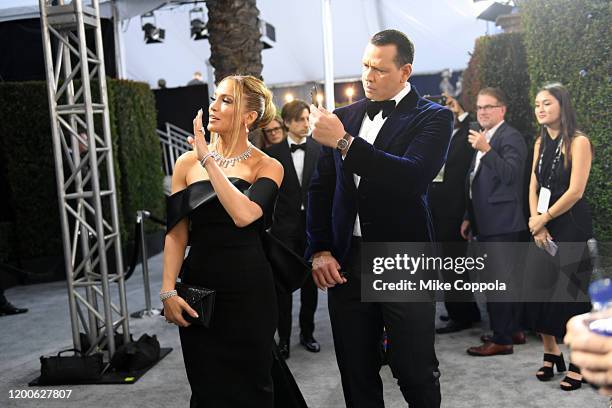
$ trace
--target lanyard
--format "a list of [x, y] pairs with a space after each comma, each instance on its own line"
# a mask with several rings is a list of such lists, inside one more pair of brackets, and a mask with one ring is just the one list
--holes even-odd
[[[549, 175], [546, 181], [542, 186], [546, 187], [546, 188], [550, 189], [551, 185], [552, 178], [554, 174], [561, 157], [561, 153], [562, 149], [563, 141], [561, 136], [559, 136], [560, 139], [557, 145], [555, 152], [554, 159], [551, 166], [551, 170]], [[538, 167], [538, 172], [541, 176], [542, 165], [544, 150], [542, 150], [539, 160]]]

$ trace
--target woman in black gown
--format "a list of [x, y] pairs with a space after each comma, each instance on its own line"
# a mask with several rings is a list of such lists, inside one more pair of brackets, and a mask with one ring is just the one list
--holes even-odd
[[[282, 165], [248, 143], [248, 132], [266, 125], [276, 115], [271, 93], [260, 80], [250, 76], [227, 77], [220, 83], [210, 104], [208, 129], [213, 134], [211, 144], [207, 146], [203, 135], [201, 110], [194, 120], [194, 139], [189, 139], [195, 150], [183, 154], [177, 161], [172, 179], [172, 194], [168, 200], [168, 224], [164, 253], [163, 281], [161, 290], [166, 320], [178, 325], [187, 376], [192, 390], [191, 407], [245, 407], [270, 408], [275, 404], [272, 376], [273, 338], [277, 322], [276, 298], [272, 271], [262, 247], [260, 236], [264, 214], [272, 209], [283, 174]], [[173, 291], [181, 268], [182, 282], [217, 290], [210, 328], [189, 324], [182, 316], [183, 311], [195, 316], [195, 311]], [[188, 240], [190, 245], [189, 255], [183, 260]]]
[[[534, 147], [533, 171], [531, 176], [529, 200], [531, 216], [529, 227], [536, 245], [541, 248], [547, 247], [549, 238], [559, 245], [559, 253], [553, 257], [541, 250], [532, 261], [543, 268], [533, 271], [542, 279], [554, 282], [560, 274], [567, 274], [572, 281], [578, 283], [579, 289], [585, 293], [589, 281], [590, 265], [586, 241], [592, 237], [591, 215], [586, 200], [582, 197], [586, 187], [591, 166], [592, 148], [589, 139], [576, 128], [576, 119], [567, 90], [561, 84], [550, 84], [539, 90], [535, 102], [535, 113], [541, 128], [541, 133]], [[573, 316], [590, 310], [590, 303], [577, 302], [526, 303], [526, 314], [527, 325], [542, 335], [544, 350], [544, 366], [536, 373], [538, 380], [547, 381], [552, 378], [555, 364], [559, 372], [566, 370], [563, 356], [555, 340], [564, 336], [567, 321]], [[568, 374], [561, 382], [561, 388], [568, 391], [580, 388], [582, 379], [579, 368], [570, 363]], [[573, 257], [571, 264], [563, 261], [560, 267], [560, 258]], [[550, 200], [546, 199], [550, 190]]]

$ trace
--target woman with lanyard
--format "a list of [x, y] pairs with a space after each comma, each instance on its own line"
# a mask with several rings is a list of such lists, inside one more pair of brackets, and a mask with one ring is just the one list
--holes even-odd
[[[586, 241], [592, 237], [592, 227], [590, 211], [583, 196], [588, 180], [592, 158], [592, 146], [587, 136], [576, 128], [576, 117], [567, 90], [560, 84], [549, 84], [538, 91], [535, 101], [535, 114], [542, 129], [534, 147], [533, 171], [531, 175], [529, 194], [530, 219], [529, 227], [535, 243], [543, 251], [537, 251], [544, 268], [532, 269], [539, 279], [555, 283], [562, 274], [570, 275], [569, 280], [576, 283], [585, 294], [590, 270]], [[586, 312], [591, 308], [589, 302], [547, 302], [543, 303], [526, 303], [526, 324], [541, 335], [544, 348], [544, 366], [535, 374], [540, 381], [548, 381], [553, 378], [555, 365], [558, 372], [566, 371], [564, 359], [556, 340], [564, 336], [566, 324], [570, 317]], [[579, 368], [569, 363], [569, 371], [560, 384], [561, 389], [571, 391], [581, 387], [582, 379]], [[574, 243], [563, 244], [557, 255], [557, 243]], [[563, 259], [573, 258], [571, 262], [559, 261]]]

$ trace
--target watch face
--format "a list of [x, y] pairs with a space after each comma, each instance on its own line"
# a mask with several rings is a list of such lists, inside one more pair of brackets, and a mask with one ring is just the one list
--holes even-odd
[[337, 149], [342, 150], [346, 149], [348, 146], [348, 141], [345, 139], [339, 139], [337, 143]]

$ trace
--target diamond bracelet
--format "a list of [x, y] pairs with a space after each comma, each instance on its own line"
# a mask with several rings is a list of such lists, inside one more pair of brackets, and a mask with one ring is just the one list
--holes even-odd
[[177, 296], [177, 291], [175, 290], [170, 290], [172, 291], [161, 292], [160, 295], [160, 299], [162, 302], [167, 299], [174, 296]]
[[213, 157], [214, 160], [214, 154], [210, 152], [209, 152], [201, 159], [199, 161], [202, 167], [205, 167], [205, 165], [208, 159], [212, 157]]

